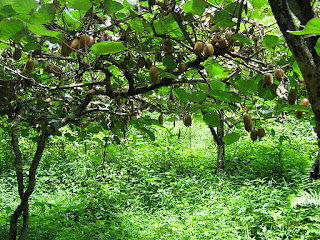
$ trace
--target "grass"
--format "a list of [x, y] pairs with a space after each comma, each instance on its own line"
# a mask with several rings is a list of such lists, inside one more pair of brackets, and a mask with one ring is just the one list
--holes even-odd
[[[316, 193], [320, 191], [317, 181], [309, 182], [308, 171], [317, 149], [315, 136], [308, 125], [296, 125], [290, 128], [279, 125], [272, 126], [276, 134], [272, 135], [269, 127], [267, 137], [253, 143], [245, 132], [238, 142], [226, 147], [226, 174], [215, 174], [216, 158], [215, 146], [207, 126], [196, 123], [191, 130], [179, 125], [174, 128], [168, 127], [169, 131], [159, 130], [156, 141], [152, 142], [145, 136], [132, 130], [125, 142], [116, 146], [108, 146], [105, 153], [100, 135], [94, 136], [87, 144], [88, 152], [84, 154], [84, 143], [72, 143], [63, 138], [53, 139], [44, 154], [42, 163], [39, 169], [36, 189], [31, 198], [29, 239], [196, 239], [317, 239], [320, 234], [320, 221], [318, 212], [314, 205], [301, 204], [291, 208], [291, 200], [302, 191]], [[10, 216], [18, 203], [13, 166], [9, 163], [3, 163], [4, 159], [12, 159], [9, 150], [1, 155], [3, 169], [0, 178], [0, 238], [7, 239]], [[27, 141], [22, 143], [26, 150], [29, 143]], [[3, 141], [0, 147], [4, 149], [7, 141]], [[25, 157], [30, 158], [30, 153], [25, 151]], [[177, 138], [180, 127], [181, 137]]]

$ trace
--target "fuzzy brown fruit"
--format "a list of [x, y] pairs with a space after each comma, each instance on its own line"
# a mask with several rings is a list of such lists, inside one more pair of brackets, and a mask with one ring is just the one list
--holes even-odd
[[74, 50], [79, 50], [80, 48], [80, 40], [77, 38], [75, 38], [71, 40], [70, 45], [73, 51]]
[[13, 55], [13, 59], [15, 60], [19, 60], [21, 58], [22, 54], [22, 50], [18, 48], [15, 48]]
[[95, 89], [94, 88], [90, 89], [87, 93], [89, 95], [94, 95], [95, 93]]
[[202, 53], [204, 47], [204, 43], [199, 41], [197, 42], [196, 43], [194, 47], [194, 52], [198, 55]]
[[249, 124], [245, 124], [245, 129], [247, 132], [251, 132], [253, 128], [253, 124], [252, 120]]
[[305, 98], [301, 100], [300, 105], [305, 107], [309, 107], [310, 106], [309, 99], [307, 98]]
[[260, 127], [257, 129], [257, 133], [258, 137], [263, 138], [265, 135], [265, 129], [261, 127]]
[[151, 76], [155, 76], [159, 74], [158, 69], [155, 65], [152, 65], [149, 69], [149, 75]]
[[181, 87], [180, 86], [180, 84], [179, 83], [175, 83], [172, 85], [174, 89], [177, 88]]
[[60, 76], [61, 74], [61, 68], [59, 66], [53, 65], [52, 65], [50, 69], [50, 72], [54, 74], [56, 76]]
[[24, 67], [24, 71], [28, 74], [29, 74], [34, 70], [35, 64], [33, 60], [32, 59], [28, 59], [28, 60], [25, 65]]
[[159, 124], [161, 124], [162, 126], [164, 119], [162, 113], [160, 116], [159, 114], [158, 120]]
[[139, 58], [138, 56], [137, 63], [136, 64], [138, 68], [141, 68], [145, 66], [146, 62], [145, 58], [141, 56]]
[[280, 81], [282, 78], [283, 76], [284, 78], [284, 71], [281, 69], [277, 69], [274, 71], [274, 75], [276, 79]]
[[297, 119], [302, 119], [303, 117], [303, 112], [301, 111], [297, 111], [295, 112]]
[[186, 71], [186, 64], [184, 63], [179, 63], [178, 68], [179, 73], [182, 73]]
[[297, 91], [293, 89], [293, 90], [290, 91], [288, 95], [288, 101], [290, 105], [294, 105], [297, 99]]
[[227, 41], [224, 39], [222, 39], [218, 41], [218, 46], [219, 44], [220, 48], [226, 48], [227, 46]]
[[245, 125], [250, 125], [248, 124], [252, 123], [252, 119], [251, 115], [247, 113], [248, 114], [244, 114], [243, 119], [243, 121]]
[[61, 50], [61, 55], [65, 57], [67, 57], [72, 53], [72, 49], [67, 45], [70, 45], [70, 42], [69, 41], [65, 43], [62, 43]]
[[94, 38], [89, 35], [83, 34], [80, 37], [80, 46], [82, 47], [89, 46], [89, 47], [95, 43], [95, 42]]
[[151, 82], [154, 84], [158, 82], [159, 78], [159, 74], [158, 71], [156, 75], [152, 75], [151, 78]]
[[192, 125], [192, 119], [191, 115], [187, 114], [189, 115], [185, 115], [183, 120], [184, 124], [184, 125], [188, 127]]
[[258, 137], [257, 132], [257, 131], [253, 129], [250, 133], [250, 137], [252, 141], [256, 141], [257, 139], [257, 135]]
[[170, 39], [166, 39], [163, 43], [163, 47], [164, 51], [168, 53], [172, 53], [174, 49], [173, 46], [173, 45]]
[[204, 49], [205, 56], [210, 57], [212, 57], [214, 53], [214, 49], [213, 45], [209, 43], [210, 44], [205, 44]]
[[271, 86], [273, 83], [273, 75], [270, 73], [265, 73], [263, 77], [264, 82], [266, 86]]

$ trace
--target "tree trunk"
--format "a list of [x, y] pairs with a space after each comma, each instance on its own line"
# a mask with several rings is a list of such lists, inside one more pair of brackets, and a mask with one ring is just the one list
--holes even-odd
[[217, 145], [217, 172], [221, 172], [224, 171], [225, 167], [225, 145], [222, 139], [223, 139], [224, 135], [225, 135], [224, 130], [224, 122], [222, 118], [220, 124], [216, 129], [216, 130], [211, 126], [209, 126], [210, 130], [212, 134], [213, 138]]
[[[288, 30], [295, 31], [299, 29], [294, 20], [292, 13], [299, 19], [302, 25], [304, 25], [317, 14], [312, 11], [310, 0], [291, 0], [289, 5], [289, 1], [281, 0], [269, 0], [269, 3], [282, 33], [302, 73], [306, 86], [310, 103], [315, 116], [316, 125], [315, 130], [317, 134], [318, 142], [318, 148], [320, 151], [320, 76], [319, 71], [320, 63], [320, 59], [314, 47], [319, 37], [310, 36], [312, 37], [298, 36], [294, 35], [288, 32]], [[320, 157], [318, 151], [318, 156], [310, 172], [310, 177], [317, 179], [319, 178], [319, 161]]]

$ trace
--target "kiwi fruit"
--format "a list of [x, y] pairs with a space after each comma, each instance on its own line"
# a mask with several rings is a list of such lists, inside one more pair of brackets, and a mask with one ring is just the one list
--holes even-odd
[[151, 82], [155, 84], [156, 83], [158, 82], [159, 78], [159, 73], [158, 72], [154, 75], [150, 75], [151, 77]]
[[166, 53], [172, 53], [173, 51], [173, 45], [170, 39], [166, 39], [163, 43], [163, 48]]
[[45, 66], [44, 71], [45, 72], [50, 74], [51, 73], [51, 69], [52, 65], [53, 64], [49, 63]]
[[49, 98], [45, 99], [46, 104], [47, 103], [50, 103], [51, 102], [51, 98]]
[[94, 38], [89, 35], [83, 34], [80, 37], [80, 45], [81, 47], [90, 46], [94, 44], [95, 42]]
[[219, 40], [215, 37], [214, 37], [210, 40], [210, 44], [214, 46]]
[[163, 120], [164, 120], [162, 113], [160, 116], [159, 114], [158, 120], [159, 124], [163, 125], [161, 124], [163, 124]]
[[14, 52], [13, 53], [13, 59], [15, 60], [19, 60], [21, 58], [22, 54], [22, 50], [18, 48], [15, 48]]
[[183, 121], [185, 126], [188, 127], [192, 125], [192, 119], [191, 115], [188, 114], [184, 116]]
[[73, 51], [73, 49], [78, 50], [80, 49], [80, 40], [77, 38], [73, 38], [70, 43], [70, 47], [72, 48]]
[[253, 124], [252, 120], [249, 124], [245, 124], [245, 129], [247, 132], [251, 132], [253, 128]]
[[273, 75], [270, 73], [265, 73], [263, 77], [264, 82], [266, 86], [271, 86], [273, 83]]
[[282, 78], [283, 76], [284, 78], [284, 71], [281, 69], [277, 69], [274, 71], [274, 75], [276, 79], [280, 81]]
[[224, 39], [222, 39], [218, 41], [218, 46], [219, 44], [220, 48], [226, 48], [227, 46], [227, 41]]
[[138, 68], [141, 68], [145, 66], [146, 62], [145, 58], [141, 56], [139, 58], [138, 56], [137, 63], [136, 64]]
[[67, 45], [71, 45], [70, 44], [69, 40], [68, 42], [65, 42], [68, 44], [62, 43], [61, 50], [61, 55], [65, 57], [67, 57], [72, 53], [72, 49]]
[[250, 133], [250, 137], [252, 141], [256, 141], [258, 136], [258, 134], [256, 130], [254, 128]]
[[90, 89], [87, 93], [89, 95], [94, 95], [95, 93], [95, 89], [94, 88]]
[[51, 65], [50, 72], [54, 74], [56, 76], [60, 76], [61, 74], [61, 68], [60, 67], [55, 65]]
[[303, 112], [301, 111], [297, 111], [295, 112], [297, 119], [302, 119], [303, 117]]
[[24, 71], [28, 74], [29, 74], [34, 70], [35, 64], [33, 60], [32, 59], [28, 59], [28, 60], [25, 65], [24, 67]]
[[172, 85], [174, 89], [177, 88], [181, 87], [180, 86], [180, 84], [179, 83], [175, 83]]
[[149, 69], [149, 75], [151, 76], [155, 76], [159, 74], [158, 69], [155, 65], [152, 65]]
[[184, 63], [179, 63], [178, 65], [178, 69], [179, 73], [182, 73], [186, 71], [186, 64]]
[[252, 119], [251, 115], [247, 113], [248, 114], [244, 114], [243, 119], [243, 121], [245, 125], [250, 125], [248, 124], [252, 123]]
[[288, 95], [288, 101], [290, 105], [294, 105], [297, 99], [297, 91], [293, 89], [293, 90], [290, 91]]
[[202, 53], [204, 47], [204, 43], [199, 41], [197, 42], [196, 43], [194, 47], [194, 52], [198, 55]]
[[301, 100], [300, 105], [305, 107], [309, 107], [310, 103], [309, 104], [309, 99], [307, 98], [305, 98]]
[[261, 127], [260, 127], [257, 129], [257, 133], [258, 137], [263, 138], [265, 135], [265, 129]]
[[214, 53], [214, 48], [212, 44], [208, 43], [209, 44], [205, 44], [203, 51], [204, 51], [205, 56], [210, 57], [212, 57]]
[[117, 96], [116, 98], [116, 102], [118, 106], [122, 105], [123, 104], [123, 100], [121, 96]]

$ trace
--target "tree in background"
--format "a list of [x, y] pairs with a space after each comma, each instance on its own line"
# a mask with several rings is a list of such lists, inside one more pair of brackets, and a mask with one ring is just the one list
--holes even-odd
[[[304, 83], [297, 80], [299, 69], [294, 67], [294, 61], [286, 46], [277, 35], [278, 31], [271, 22], [262, 17], [272, 15], [265, 1], [205, 1], [201, 0], [183, 1], [153, 1], [127, 2], [91, 0], [49, 1], [17, 0], [0, 2], [1, 50], [0, 66], [4, 69], [0, 74], [0, 99], [1, 127], [11, 133], [19, 195], [21, 202], [12, 216], [10, 226], [10, 239], [16, 239], [18, 234], [18, 219], [23, 216], [23, 224], [19, 239], [26, 239], [29, 221], [29, 199], [35, 187], [37, 169], [47, 142], [53, 136], [62, 134], [61, 128], [68, 125], [73, 132], [65, 135], [70, 139], [85, 137], [87, 133], [103, 132], [105, 143], [120, 144], [129, 124], [153, 139], [152, 126], [163, 124], [163, 116], [172, 115], [183, 120], [186, 126], [192, 126], [192, 118], [197, 118], [207, 123], [217, 144], [217, 171], [223, 171], [225, 144], [232, 144], [241, 137], [234, 127], [243, 128], [243, 122], [253, 141], [264, 136], [263, 121], [267, 119], [271, 121], [282, 120], [287, 112], [297, 112], [297, 118], [308, 117], [308, 107], [295, 104], [297, 100], [305, 97]], [[22, 156], [19, 144], [20, 137], [31, 138], [37, 146], [30, 166]], [[28, 182], [24, 171], [24, 164], [29, 167]], [[159, 119], [149, 116], [156, 111]]]

